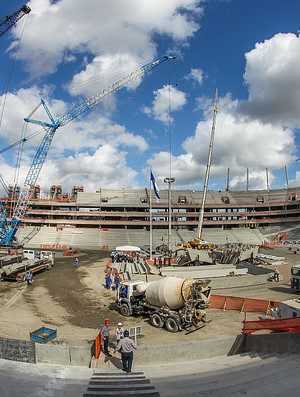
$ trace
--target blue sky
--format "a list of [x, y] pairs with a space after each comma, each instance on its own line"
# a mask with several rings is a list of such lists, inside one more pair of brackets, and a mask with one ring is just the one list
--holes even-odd
[[[176, 61], [162, 65], [133, 87], [123, 90], [107, 100], [93, 112], [67, 127], [58, 131], [40, 179], [44, 191], [52, 183], [61, 183], [67, 191], [74, 184], [84, 184], [89, 191], [101, 186], [145, 186], [147, 171], [151, 165], [160, 182], [169, 173], [169, 132], [172, 137], [172, 171], [179, 187], [201, 188], [205, 168], [211, 119], [211, 98], [218, 87], [220, 100], [210, 188], [223, 189], [227, 166], [231, 169], [231, 189], [244, 189], [246, 168], [250, 168], [250, 183], [252, 188], [264, 188], [266, 184], [265, 170], [268, 166], [272, 187], [284, 185], [282, 168], [288, 164], [290, 183], [298, 182], [298, 129], [300, 125], [300, 83], [298, 67], [300, 59], [300, 40], [298, 36], [300, 3], [294, 1], [264, 0], [247, 2], [239, 0], [226, 1], [168, 0], [162, 5], [160, 1], [114, 0], [101, 7], [99, 1], [91, 0], [85, 2], [66, 0], [51, 2], [47, 0], [33, 0], [29, 3], [32, 13], [23, 19], [14, 30], [0, 38], [1, 63], [0, 104], [2, 109], [5, 91], [8, 86], [7, 99], [1, 126], [0, 146], [4, 147], [19, 138], [22, 128], [22, 120], [37, 104], [39, 96], [43, 95], [54, 112], [62, 113], [82, 96], [92, 94], [140, 65], [166, 53], [176, 53]], [[2, 172], [8, 183], [13, 180], [16, 150], [6, 152], [0, 159]], [[25, 175], [38, 139], [26, 145], [23, 157], [21, 176]], [[22, 5], [23, 1], [7, 1], [0, 4], [0, 15], [8, 15]], [[170, 105], [172, 121], [169, 126], [167, 113]]]

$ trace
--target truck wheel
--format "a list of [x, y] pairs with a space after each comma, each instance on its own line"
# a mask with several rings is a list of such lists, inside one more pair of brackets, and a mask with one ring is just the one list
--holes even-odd
[[165, 325], [166, 329], [170, 332], [175, 333], [179, 331], [179, 328], [177, 320], [173, 317], [168, 317], [166, 320]]
[[120, 314], [127, 317], [130, 316], [130, 310], [128, 305], [126, 304], [122, 304], [119, 309]]
[[150, 316], [150, 322], [154, 327], [158, 328], [162, 328], [164, 324], [164, 322], [160, 315], [157, 313], [155, 313]]

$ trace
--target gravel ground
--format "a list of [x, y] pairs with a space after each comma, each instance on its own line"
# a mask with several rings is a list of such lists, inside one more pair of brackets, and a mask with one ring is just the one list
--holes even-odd
[[[109, 309], [109, 305], [114, 301], [114, 293], [106, 291], [102, 286], [106, 259], [100, 252], [83, 252], [80, 257], [80, 268], [73, 267], [73, 258], [58, 258], [54, 268], [36, 276], [33, 285], [28, 287], [24, 284], [1, 282], [0, 287], [0, 302], [1, 308], [0, 335], [24, 339], [29, 339], [29, 332], [43, 325], [57, 328], [59, 339], [71, 341], [90, 340], [94, 338], [104, 319], [108, 317], [114, 327], [120, 320], [127, 326], [142, 325], [144, 334], [143, 343], [158, 343], [182, 340], [183, 333], [173, 335], [161, 329], [156, 329], [149, 325], [147, 320], [140, 318], [123, 318], [116, 312]], [[264, 285], [250, 286], [223, 290], [219, 288], [216, 293], [221, 294], [277, 300], [284, 300], [297, 297], [289, 288], [289, 276], [291, 264], [300, 262], [299, 255], [292, 254], [287, 250], [278, 250], [266, 251], [272, 255], [285, 256], [288, 263], [279, 267], [283, 280], [278, 284], [268, 282]], [[222, 311], [210, 310], [207, 317], [212, 321], [199, 331], [183, 337], [192, 340], [211, 337], [215, 335], [234, 335], [241, 332], [241, 322], [245, 315], [234, 311]], [[256, 314], [251, 314], [250, 318], [255, 318]], [[240, 277], [241, 285], [244, 277]]]

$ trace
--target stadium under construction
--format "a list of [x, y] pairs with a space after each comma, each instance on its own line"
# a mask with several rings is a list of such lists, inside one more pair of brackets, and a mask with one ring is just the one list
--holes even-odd
[[[169, 213], [168, 208], [168, 190], [160, 191], [160, 201], [155, 200], [154, 192], [147, 189], [108, 189], [102, 188], [94, 193], [83, 192], [83, 187], [74, 187], [73, 194], [63, 194], [60, 186], [51, 188], [48, 198], [40, 198], [38, 193], [30, 202], [29, 208], [18, 231], [18, 238], [26, 247], [56, 249], [65, 249], [69, 247], [88, 249], [110, 250], [121, 244], [131, 244], [141, 246], [149, 245], [149, 196], [152, 195], [153, 240], [156, 245], [167, 242]], [[300, 221], [300, 208], [299, 204], [300, 188], [293, 189], [233, 191], [208, 192], [205, 205], [203, 239], [217, 243], [236, 242], [261, 243], [265, 234], [276, 234], [287, 229], [287, 233], [279, 238], [297, 240], [297, 226]], [[183, 190], [172, 190], [171, 195], [171, 221], [172, 227], [171, 242], [173, 246], [177, 243], [190, 240], [195, 237], [202, 198], [202, 192]], [[4, 197], [2, 203], [8, 211], [14, 201], [12, 197]]]

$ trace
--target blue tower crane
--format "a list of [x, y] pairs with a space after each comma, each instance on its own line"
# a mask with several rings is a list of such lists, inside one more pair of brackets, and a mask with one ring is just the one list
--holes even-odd
[[40, 143], [34, 156], [16, 205], [11, 219], [7, 220], [4, 207], [0, 205], [0, 245], [5, 246], [10, 246], [13, 244], [18, 227], [27, 210], [32, 193], [44, 163], [54, 136], [58, 128], [62, 127], [91, 110], [107, 96], [119, 90], [127, 84], [142, 77], [153, 69], [165, 62], [174, 59], [174, 56], [165, 56], [140, 67], [125, 77], [119, 80], [95, 95], [86, 98], [78, 104], [73, 106], [70, 111], [60, 116], [54, 118], [44, 100], [41, 98], [41, 104], [44, 108], [49, 118], [49, 122], [46, 122], [29, 118], [24, 118], [25, 122], [31, 123], [37, 125], [42, 126], [46, 131]]
[[31, 12], [31, 8], [29, 6], [25, 5], [19, 9], [9, 16], [7, 16], [0, 18], [0, 36], [1, 36], [14, 26], [20, 19]]

